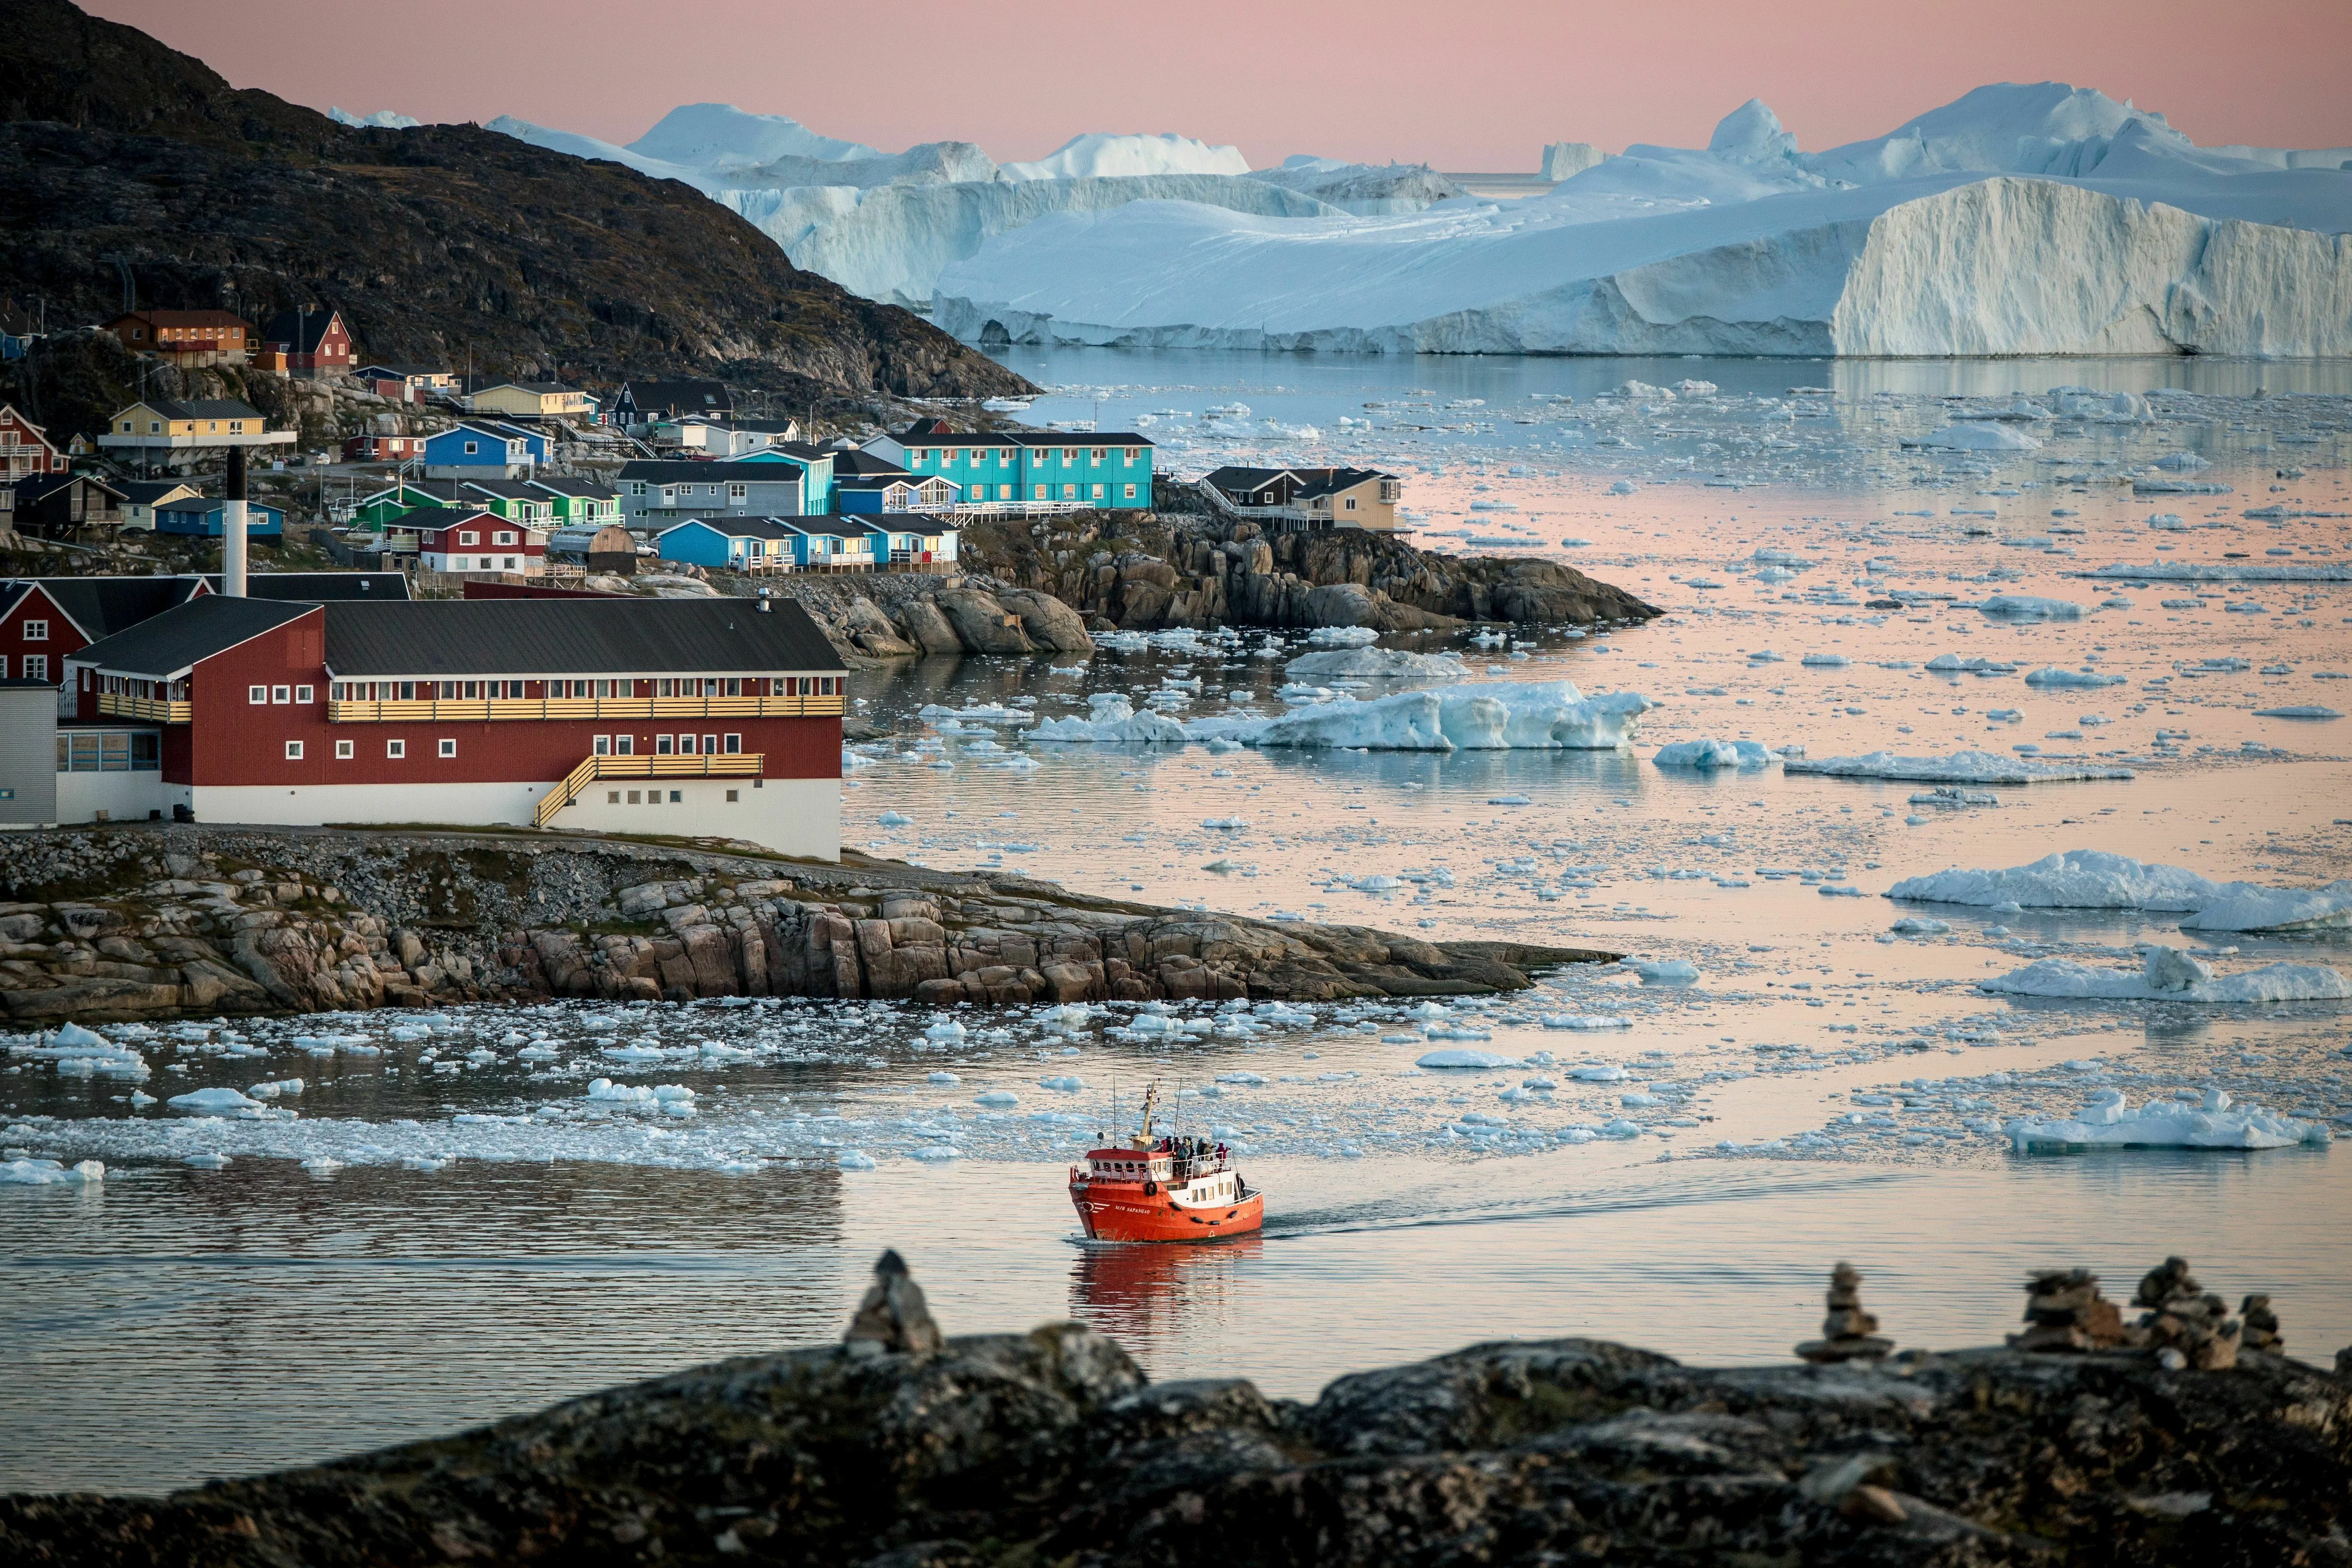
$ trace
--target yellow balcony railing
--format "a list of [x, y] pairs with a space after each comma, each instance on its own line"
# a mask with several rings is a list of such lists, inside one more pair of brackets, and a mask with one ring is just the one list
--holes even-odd
[[329, 718], [333, 722], [494, 721], [508, 721], [786, 717], [832, 717], [845, 712], [845, 698], [839, 695], [655, 698], [342, 700], [329, 702]]
[[167, 723], [190, 723], [194, 715], [192, 701], [146, 698], [121, 693], [100, 693], [98, 700], [99, 711], [103, 714], [139, 721]]
[[534, 814], [535, 826], [544, 826], [561, 809], [575, 802], [579, 791], [589, 784], [606, 778], [692, 777], [704, 776], [753, 776], [761, 773], [764, 753], [702, 753], [681, 755], [591, 755], [537, 803]]

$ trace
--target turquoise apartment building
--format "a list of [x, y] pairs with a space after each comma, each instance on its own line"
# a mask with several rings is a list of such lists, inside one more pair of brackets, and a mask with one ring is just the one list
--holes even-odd
[[898, 465], [917, 478], [941, 478], [960, 487], [961, 510], [1013, 511], [1088, 509], [1147, 509], [1151, 505], [1153, 444], [1140, 434], [1129, 432], [958, 432], [936, 418], [919, 421], [903, 432], [869, 440], [862, 449]]

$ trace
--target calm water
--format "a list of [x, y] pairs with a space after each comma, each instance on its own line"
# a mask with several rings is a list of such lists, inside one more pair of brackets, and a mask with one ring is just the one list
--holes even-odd
[[[0, 1068], [0, 1136], [14, 1152], [108, 1163], [101, 1186], [1, 1185], [0, 1487], [154, 1489], [433, 1433], [705, 1359], [834, 1337], [882, 1247], [906, 1251], [950, 1332], [1078, 1315], [1113, 1331], [1160, 1377], [1234, 1372], [1302, 1397], [1336, 1373], [1501, 1335], [1601, 1334], [1706, 1361], [1778, 1358], [1817, 1328], [1822, 1276], [1841, 1257], [1864, 1268], [1872, 1306], [1906, 1344], [1984, 1343], [2013, 1323], [2024, 1268], [2090, 1264], [2117, 1294], [2170, 1251], [2223, 1293], [2272, 1292], [2294, 1352], [2324, 1363], [2352, 1332], [2352, 1173], [2335, 1148], [2021, 1157], [1986, 1126], [2070, 1111], [2102, 1086], [2140, 1098], [2201, 1087], [2352, 1125], [2352, 1032], [2341, 1004], [2213, 1007], [2000, 999], [1972, 985], [2046, 955], [2127, 968], [2136, 941], [2184, 942], [2164, 915], [2023, 916], [1937, 908], [1948, 932], [1896, 937], [1884, 889], [1906, 875], [2097, 847], [2279, 885], [2352, 877], [2347, 721], [2262, 718], [2257, 709], [2347, 705], [2352, 603], [2345, 584], [2085, 580], [2101, 564], [2344, 563], [2351, 506], [2347, 367], [2192, 362], [1484, 362], [1013, 351], [1007, 363], [1057, 389], [1030, 417], [1149, 427], [1180, 472], [1240, 460], [1377, 461], [1402, 472], [1431, 541], [1565, 560], [1643, 593], [1669, 615], [1602, 638], [1536, 628], [1502, 648], [1425, 637], [1399, 646], [1460, 658], [1470, 679], [1638, 689], [1659, 701], [1628, 752], [1333, 753], [1043, 745], [1002, 714], [1083, 714], [1088, 694], [1120, 692], [1183, 718], [1279, 710], [1293, 641], [1262, 658], [1263, 635], [1107, 648], [1091, 660], [936, 660], [857, 678], [863, 711], [901, 725], [848, 775], [845, 840], [938, 865], [992, 866], [1154, 901], [1456, 936], [1508, 934], [1692, 963], [1695, 984], [1646, 984], [1617, 967], [1557, 976], [1536, 994], [1418, 1018], [1402, 1005], [1208, 1017], [1192, 1037], [965, 1010], [966, 1037], [933, 1041], [912, 1009], [803, 1007], [456, 1011], [395, 1039], [389, 1018], [143, 1039], [148, 1079], [62, 1079], [36, 1060]], [[1071, 1242], [1065, 1163], [1150, 1076], [1183, 1089], [1177, 1113], [1241, 1147], [1276, 1215], [1263, 1238], [1215, 1249], [1092, 1249]], [[2134, 779], [1998, 789], [1994, 806], [1915, 807], [1911, 784], [1654, 768], [1654, 743], [1702, 736], [1804, 744], [1812, 756], [2018, 748], [2133, 769]], [[1905, 447], [1965, 404], [2063, 385], [2192, 391], [2144, 422], [2017, 422], [2035, 446], [1950, 455]], [[299, 1118], [203, 1123], [128, 1098], [298, 1077]], [[2283, 959], [2352, 968], [2345, 935], [2240, 939], [2225, 970]], [[604, 1078], [695, 1089], [691, 1118], [585, 1097]], [[1968, 606], [1996, 592], [2069, 600], [2081, 618], [2012, 625]], [[1464, 1072], [1413, 1068], [1448, 1044], [1526, 1064]], [[2099, 689], [2027, 686], [2043, 666], [2125, 676]], [[2133, 495], [2131, 475], [2231, 486], [2229, 492]], [[383, 1055], [298, 1046], [302, 1033], [364, 1034]], [[1992, 677], [1926, 670], [1944, 652], [2014, 666]], [[1716, 389], [1595, 401], [1628, 380]], [[1622, 1016], [1622, 1030], [1547, 1029], [1553, 1015]], [[1881, 613], [1865, 601], [1895, 590], [1950, 596]]]

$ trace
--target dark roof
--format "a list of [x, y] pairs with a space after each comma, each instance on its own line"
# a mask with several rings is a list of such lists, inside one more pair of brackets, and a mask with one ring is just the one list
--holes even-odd
[[713, 517], [693, 519], [660, 531], [663, 536], [685, 528], [700, 527], [726, 536], [774, 540], [791, 537], [800, 531], [773, 519], [744, 517]]
[[1076, 431], [957, 432], [945, 429], [919, 433], [913, 428], [896, 438], [903, 445], [911, 444], [927, 446], [1074, 447], [1151, 447], [1155, 445], [1149, 437], [1135, 432]]
[[151, 505], [178, 490], [197, 489], [183, 480], [134, 480], [119, 481], [116, 487], [127, 500], [137, 504]]
[[[695, 460], [637, 459], [624, 463], [617, 477], [622, 480], [657, 483], [707, 483], [722, 481], [775, 483], [792, 482], [802, 477], [800, 468], [792, 468], [780, 477], [774, 463], [751, 460], [702, 461]], [[831, 456], [811, 450], [805, 454], [793, 452], [787, 455], [811, 458]]]
[[[225, 500], [198, 495], [164, 503], [155, 508], [159, 511], [206, 516], [225, 506]], [[249, 511], [267, 512], [283, 516], [285, 510], [257, 500], [247, 502]]]
[[100, 576], [30, 578], [18, 580], [26, 587], [38, 585], [87, 637], [96, 641], [127, 629], [184, 602], [199, 590], [199, 580], [194, 576]]
[[507, 500], [519, 500], [544, 503], [544, 499], [526, 481], [498, 479], [468, 479], [449, 482], [463, 489]]
[[174, 678], [196, 663], [308, 614], [317, 605], [256, 598], [236, 598], [206, 594], [94, 643], [68, 658], [75, 662], [151, 678]]
[[115, 322], [135, 319], [144, 320], [154, 325], [174, 327], [225, 326], [248, 326], [244, 319], [232, 312], [217, 310], [149, 310], [128, 312], [114, 319]]
[[1275, 469], [1226, 465], [1205, 475], [1205, 481], [1221, 491], [1230, 493], [1257, 489], [1286, 476], [1294, 481], [1294, 498], [1326, 495], [1374, 479], [1392, 477], [1381, 471], [1326, 467], [1296, 467]]
[[956, 431], [942, 418], [933, 416], [913, 421], [903, 434], [901, 439], [924, 439], [953, 436]]
[[688, 378], [639, 379], [625, 383], [622, 390], [639, 412], [656, 411], [676, 413], [697, 411], [731, 410], [734, 401], [724, 383], [714, 380]]
[[908, 471], [900, 466], [876, 455], [854, 448], [835, 448], [832, 453], [835, 460], [835, 473], [838, 478], [905, 475]]
[[524, 483], [527, 489], [573, 498], [610, 500], [617, 497], [617, 490], [611, 485], [595, 480], [576, 478], [554, 476], [536, 478]]
[[456, 507], [428, 505], [412, 507], [378, 521], [377, 529], [383, 531], [395, 529], [436, 529], [463, 517], [473, 516], [492, 517], [489, 513]]
[[339, 312], [330, 307], [279, 311], [270, 319], [258, 336], [263, 342], [289, 344], [291, 353], [314, 353]]
[[1221, 489], [1256, 489], [1290, 470], [1279, 468], [1266, 468], [1239, 466], [1223, 466], [1213, 470], [1205, 476], [1205, 482]]
[[954, 519], [929, 512], [883, 512], [879, 513], [831, 514], [824, 521], [838, 521], [876, 531], [911, 533], [938, 533], [957, 531], [958, 525]]
[[111, 482], [93, 475], [69, 472], [50, 472], [26, 476], [15, 481], [14, 489], [20, 500], [36, 501], [78, 482], [84, 482], [122, 499], [122, 492]]
[[358, 499], [357, 505], [366, 506], [383, 500], [402, 500], [408, 495], [420, 495], [454, 504], [457, 498], [457, 490], [460, 481], [452, 479], [406, 479], [400, 480]]
[[[397, 572], [319, 572], [315, 573], [250, 573], [247, 577], [247, 597], [290, 603], [373, 602], [410, 599], [406, 574]], [[221, 591], [222, 578], [213, 574], [204, 579], [215, 595]]]
[[327, 609], [327, 664], [336, 678], [399, 677], [445, 678], [579, 672], [585, 674], [740, 674], [755, 671], [838, 670], [846, 668], [825, 637], [795, 601], [772, 599], [772, 610], [761, 614], [749, 599], [446, 600], [379, 605], [336, 604]]
[[448, 367], [425, 364], [404, 364], [373, 361], [358, 368], [357, 374], [378, 372], [405, 378], [415, 376], [441, 376], [452, 374]]
[[696, 411], [678, 416], [679, 423], [690, 423], [723, 429], [760, 434], [781, 435], [794, 427], [796, 422], [789, 419], [765, 419], [743, 418], [725, 414], [709, 414]]

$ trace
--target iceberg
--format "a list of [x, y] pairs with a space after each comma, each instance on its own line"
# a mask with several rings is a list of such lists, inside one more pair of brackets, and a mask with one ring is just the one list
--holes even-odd
[[2273, 1113], [2260, 1106], [2236, 1110], [2227, 1091], [2207, 1090], [2197, 1104], [2177, 1100], [2152, 1100], [2134, 1109], [2121, 1089], [2107, 1089], [2094, 1096], [2076, 1118], [2054, 1120], [2013, 1119], [2001, 1129], [2015, 1149], [2091, 1147], [2167, 1147], [2252, 1150], [2330, 1143], [2331, 1135], [2325, 1122]]
[[1902, 445], [1961, 451], [2024, 451], [2040, 449], [2043, 443], [2003, 424], [1971, 422], [1947, 426], [1914, 441], [1905, 441]]
[[1073, 717], [1045, 721], [1030, 731], [1029, 739], [1034, 742], [1074, 743], [1185, 744], [1190, 740], [1185, 726], [1154, 710], [1136, 714], [1130, 701], [1123, 695], [1097, 693], [1090, 697], [1090, 711], [1087, 718]]
[[2031, 672], [2025, 678], [2025, 684], [2037, 688], [2093, 689], [2127, 684], [2126, 677], [2085, 670], [2071, 670], [2051, 666]]
[[2114, 563], [2078, 575], [2101, 579], [2145, 579], [2181, 582], [2352, 582], [2352, 563], [2273, 563], [2187, 562], [2159, 562], [2145, 565]]
[[1652, 760], [1655, 767], [1710, 770], [1724, 768], [1746, 769], [1765, 766], [1777, 760], [1777, 754], [1759, 742], [1748, 741], [1726, 741], [1710, 738], [1662, 745]]
[[[938, 277], [934, 319], [961, 337], [1001, 331], [1017, 342], [1381, 352], [1905, 355], [2181, 353], [2326, 356], [2352, 352], [2352, 256], [2335, 237], [2352, 226], [2352, 183], [2338, 170], [2346, 153], [2199, 148], [2156, 116], [2090, 91], [2043, 84], [1982, 89], [1879, 140], [1810, 157], [1795, 150], [1760, 103], [1733, 111], [1705, 151], [1633, 146], [1537, 197], [1513, 202], [1451, 201], [1409, 216], [1285, 220], [1187, 204], [1144, 202], [1093, 212], [1066, 211], [994, 236]], [[1951, 439], [2024, 449], [2033, 437], [1997, 431]]]
[[2232, 931], [2283, 931], [2352, 925], [2352, 879], [2314, 889], [2277, 889], [2244, 882], [2217, 883], [2180, 867], [2147, 862], [2099, 850], [2055, 853], [2030, 864], [2000, 869], [1951, 869], [1897, 881], [1886, 895], [1889, 899], [1986, 907], [2006, 904], [2032, 909], [2121, 909], [2185, 914], [2184, 929]]
[[1366, 647], [1313, 652], [1295, 658], [1285, 666], [1286, 673], [1294, 680], [1349, 679], [1463, 679], [1469, 672], [1457, 656], [1447, 654], [1425, 654]]
[[331, 106], [327, 112], [330, 119], [337, 123], [356, 128], [406, 129], [419, 127], [422, 122], [416, 118], [387, 110], [359, 116], [338, 106]]
[[1427, 1052], [1416, 1060], [1416, 1066], [1425, 1069], [1515, 1068], [1523, 1065], [1517, 1058], [1471, 1049], [1456, 1047]]
[[1814, 759], [1783, 757], [1784, 773], [1948, 784], [2022, 784], [2047, 782], [2133, 779], [2136, 775], [2131, 769], [2087, 764], [2046, 763], [1969, 749], [1943, 757], [1900, 756], [1885, 750], [1859, 756]]
[[1641, 714], [1654, 706], [1650, 699], [1633, 692], [1603, 692], [1586, 698], [1572, 682], [1460, 685], [1385, 696], [1368, 701], [1339, 700], [1301, 709], [1259, 722], [1235, 737], [1259, 747], [1342, 748], [1396, 750], [1613, 749], [1630, 743]]
[[2185, 1002], [2210, 1005], [2352, 1000], [2352, 984], [2338, 970], [2318, 965], [2279, 963], [2218, 979], [2203, 963], [2162, 948], [2152, 951], [2142, 971], [2102, 969], [2066, 959], [2043, 959], [2010, 973], [1979, 982], [1979, 988], [1991, 994], [2074, 999]]
[[1994, 595], [1980, 602], [1977, 607], [1985, 615], [2010, 620], [2078, 620], [2082, 615], [2082, 606], [2073, 602], [2035, 595]]
[[1058, 180], [1087, 177], [1200, 174], [1244, 175], [1251, 172], [1246, 159], [1235, 146], [1211, 144], [1172, 133], [1155, 135], [1092, 133], [1078, 135], [1042, 160], [1002, 165], [1001, 177], [1013, 181]]

